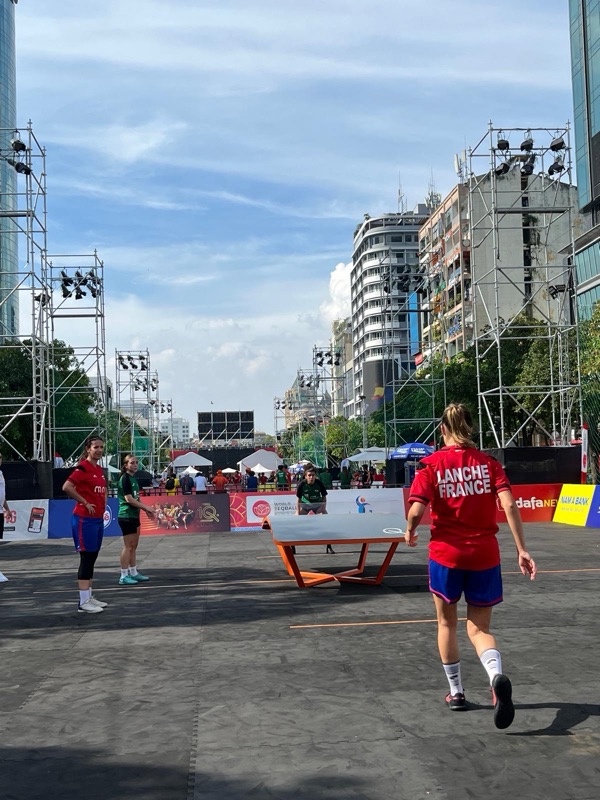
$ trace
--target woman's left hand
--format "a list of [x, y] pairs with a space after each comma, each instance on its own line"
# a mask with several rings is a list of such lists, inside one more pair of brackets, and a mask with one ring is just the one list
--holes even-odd
[[418, 531], [410, 531], [408, 528], [405, 532], [405, 541], [408, 546], [412, 547], [416, 547], [418, 543]]

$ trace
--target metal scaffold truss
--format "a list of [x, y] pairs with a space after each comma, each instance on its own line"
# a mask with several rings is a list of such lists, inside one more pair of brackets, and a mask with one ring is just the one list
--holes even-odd
[[[580, 427], [581, 403], [574, 252], [574, 234], [577, 200], [572, 178], [570, 126], [555, 128], [526, 128], [498, 129], [490, 123], [486, 134], [469, 153], [468, 197], [473, 297], [474, 340], [476, 352], [481, 444], [503, 447], [529, 443], [540, 437], [553, 444], [569, 445], [573, 429]], [[516, 381], [511, 369], [511, 354], [515, 347], [526, 347], [538, 364], [530, 365], [529, 381]]]
[[[51, 295], [47, 272], [46, 189], [45, 151], [38, 141], [30, 123], [22, 129], [0, 129], [0, 165], [2, 192], [0, 196], [0, 348], [7, 359], [13, 351], [25, 356], [31, 367], [31, 389], [19, 396], [6, 384], [0, 397], [0, 439], [19, 459], [49, 460], [53, 451], [49, 421], [50, 411], [49, 382], [49, 326]], [[23, 420], [31, 421], [31, 451], [14, 442], [23, 440], [16, 436], [16, 429]]]
[[[445, 359], [441, 358], [442, 374], [430, 369], [416, 369], [415, 357], [422, 354], [425, 348], [421, 334], [422, 328], [421, 315], [425, 312], [417, 298], [428, 296], [428, 284], [422, 265], [394, 264], [391, 253], [378, 264], [383, 273], [380, 288], [380, 300], [382, 311], [382, 355], [384, 396], [383, 415], [385, 448], [393, 448], [411, 441], [429, 442], [433, 437], [439, 420], [436, 414], [436, 403], [445, 402], [445, 381], [443, 373]], [[419, 396], [423, 415], [416, 417], [407, 417], [402, 405], [410, 392]]]
[[[48, 279], [51, 298], [50, 381], [51, 435], [53, 443], [65, 439], [64, 434], [75, 434], [71, 441], [77, 440], [72, 453], [60, 453], [65, 458], [75, 458], [82, 450], [86, 438], [94, 432], [106, 439], [107, 431], [107, 416], [111, 400], [106, 371], [104, 285], [104, 264], [95, 252], [87, 255], [70, 255], [60, 254], [48, 256]], [[78, 398], [82, 407], [87, 407], [93, 421], [90, 425], [61, 412], [69, 398]], [[68, 373], [59, 372], [53, 367], [66, 355], [61, 340], [72, 350], [72, 357], [78, 368]]]
[[140, 462], [140, 466], [154, 473], [158, 468], [157, 440], [160, 434], [160, 417], [161, 405], [158, 399], [159, 382], [157, 373], [151, 371], [149, 350], [116, 350], [115, 355], [116, 381], [116, 391], [115, 400], [118, 412], [118, 462], [120, 467], [126, 454], [134, 454]]

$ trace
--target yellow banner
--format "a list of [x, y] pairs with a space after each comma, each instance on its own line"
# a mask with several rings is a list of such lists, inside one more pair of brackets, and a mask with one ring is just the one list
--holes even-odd
[[565, 484], [562, 488], [555, 512], [553, 518], [553, 522], [560, 522], [573, 525], [581, 526], [585, 526], [590, 508], [594, 491], [596, 487], [592, 485], [569, 485]]

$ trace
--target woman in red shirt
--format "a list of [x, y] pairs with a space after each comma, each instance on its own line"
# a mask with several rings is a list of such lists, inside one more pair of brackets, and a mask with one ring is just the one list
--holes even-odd
[[467, 633], [488, 675], [491, 684], [496, 728], [508, 728], [514, 717], [511, 681], [503, 674], [501, 657], [490, 629], [492, 607], [503, 600], [496, 518], [498, 499], [504, 511], [517, 549], [519, 569], [533, 580], [537, 570], [535, 563], [526, 550], [522, 522], [507, 478], [499, 462], [477, 449], [471, 438], [473, 427], [470, 413], [463, 404], [450, 404], [442, 414], [441, 429], [445, 447], [422, 459], [409, 493], [408, 523], [405, 538], [409, 547], [417, 544], [417, 528], [427, 507], [431, 503], [431, 538], [429, 548], [429, 582], [436, 608], [438, 625], [438, 647], [450, 689], [445, 702], [452, 711], [467, 710], [461, 675], [457, 631], [457, 603], [463, 593], [467, 604]]
[[90, 436], [85, 442], [82, 459], [63, 485], [64, 494], [76, 501], [72, 521], [72, 530], [75, 547], [80, 556], [80, 563], [78, 573], [79, 597], [78, 611], [84, 613], [101, 613], [108, 604], [93, 597], [92, 590], [92, 581], [95, 563], [102, 544], [107, 491], [104, 473], [99, 463], [104, 451], [104, 441], [98, 436]]

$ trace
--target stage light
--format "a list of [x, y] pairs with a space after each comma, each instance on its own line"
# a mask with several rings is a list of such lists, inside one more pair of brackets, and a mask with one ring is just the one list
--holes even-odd
[[32, 169], [26, 164], [18, 161], [14, 164], [14, 168], [16, 172], [23, 175], [28, 176], [32, 174]]
[[82, 297], [86, 296], [87, 293], [81, 289], [80, 285], [75, 286], [75, 300], [79, 300], [83, 298]]
[[526, 137], [523, 141], [520, 146], [521, 151], [525, 152], [529, 152], [533, 149], [534, 141], [531, 135], [530, 129], [526, 132]]
[[383, 284], [383, 290], [386, 294], [390, 294], [391, 292], [391, 288], [389, 282], [387, 282]]
[[281, 404], [279, 400], [276, 400], [275, 403], [275, 408], [276, 410], [280, 410], [281, 406]]
[[503, 152], [508, 150], [510, 146], [508, 139], [504, 135], [501, 131], [498, 134], [497, 145], [497, 149]]
[[118, 361], [120, 368], [121, 368], [128, 371], [129, 367], [124, 358], [121, 354], [118, 357]]
[[305, 388], [305, 380], [304, 376], [301, 376], [299, 379], [299, 388]]
[[128, 358], [129, 364], [131, 369], [136, 370], [138, 369], [138, 366], [131, 355], [129, 355]]
[[341, 353], [340, 351], [336, 351], [334, 361], [334, 366], [340, 366], [341, 360]]
[[565, 169], [562, 157], [558, 156], [555, 160], [550, 166], [548, 170], [548, 175], [552, 176], [553, 175], [561, 173]]
[[536, 157], [533, 153], [521, 167], [521, 174], [525, 176], [529, 176], [533, 174]]
[[552, 139], [550, 146], [550, 151], [557, 152], [565, 148], [565, 143], [564, 139], [562, 135], [558, 134], [555, 138]]
[[14, 152], [26, 152], [27, 148], [25, 143], [16, 135], [10, 141], [10, 146]]
[[499, 164], [495, 167], [494, 171], [497, 176], [501, 176], [509, 172], [510, 165], [508, 161], [504, 161]]

